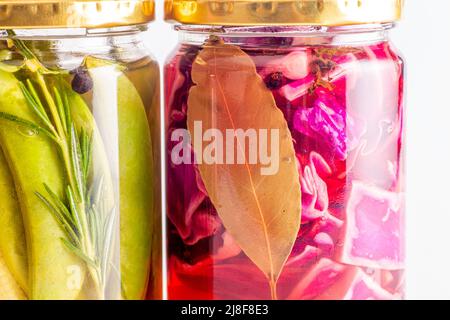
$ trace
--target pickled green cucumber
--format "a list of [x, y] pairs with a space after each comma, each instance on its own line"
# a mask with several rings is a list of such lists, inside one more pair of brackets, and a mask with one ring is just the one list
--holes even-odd
[[144, 106], [140, 97], [132, 83], [123, 75], [118, 78], [119, 111], [120, 179], [121, 209], [121, 263], [124, 295], [128, 299], [139, 299], [145, 296], [151, 260], [152, 226], [152, 217], [154, 201], [154, 195], [152, 142]]
[[[84, 263], [67, 249], [60, 240], [66, 236], [47, 207], [37, 196], [36, 193], [46, 194], [44, 183], [58, 196], [62, 198], [66, 184], [64, 170], [58, 152], [52, 142], [43, 134], [16, 123], [0, 119], [0, 142], [14, 179], [23, 217], [28, 253], [29, 279], [29, 298], [40, 300], [69, 300], [77, 298], [83, 285], [85, 269]], [[29, 107], [21, 90], [17, 79], [9, 73], [0, 70], [0, 112], [16, 116], [34, 123], [39, 123], [39, 120]]]
[[1, 197], [0, 206], [0, 251], [3, 255], [4, 260], [11, 273], [24, 292], [28, 292], [28, 273], [27, 258], [26, 243], [22, 217], [13, 179], [10, 172], [9, 168], [0, 146], [0, 193]]
[[0, 251], [0, 300], [25, 300], [27, 299], [23, 291], [19, 286], [6, 265], [4, 258]]
[[[136, 300], [144, 298], [146, 293], [151, 261], [152, 229], [152, 218], [154, 202], [154, 188], [152, 143], [150, 130], [143, 102], [133, 83], [111, 63], [93, 58], [87, 58], [86, 64], [94, 82], [94, 92], [97, 86], [102, 86], [103, 72], [97, 73], [99, 67], [110, 66], [111, 76], [117, 78], [117, 107], [119, 131], [119, 159], [120, 181], [120, 230], [122, 291], [124, 299]], [[97, 108], [104, 108], [103, 113], [113, 112], [115, 105], [95, 106]]]

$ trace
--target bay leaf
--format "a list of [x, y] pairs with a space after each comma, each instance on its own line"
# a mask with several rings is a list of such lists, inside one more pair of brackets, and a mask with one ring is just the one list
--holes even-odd
[[[300, 227], [301, 213], [301, 188], [292, 137], [283, 114], [277, 107], [273, 96], [257, 73], [253, 60], [238, 47], [220, 42], [209, 42], [200, 52], [193, 65], [192, 77], [195, 84], [190, 91], [188, 103], [188, 127], [191, 137], [195, 138], [195, 124], [201, 122], [204, 132], [210, 129], [217, 129], [226, 137], [226, 130], [243, 130], [254, 129], [258, 132], [279, 130], [279, 148], [271, 148], [271, 142], [267, 142], [268, 154], [278, 152], [279, 170], [273, 175], [262, 175], [264, 166], [261, 161], [254, 162], [250, 161], [250, 144], [235, 143], [233, 151], [226, 148], [225, 153], [233, 152], [245, 156], [245, 164], [211, 163], [207, 161], [198, 161], [198, 168], [208, 193], [225, 227], [245, 253], [267, 277], [272, 290], [272, 298], [276, 298], [276, 283], [291, 252]], [[201, 158], [204, 151], [203, 144], [193, 143], [194, 149], [197, 159]]]

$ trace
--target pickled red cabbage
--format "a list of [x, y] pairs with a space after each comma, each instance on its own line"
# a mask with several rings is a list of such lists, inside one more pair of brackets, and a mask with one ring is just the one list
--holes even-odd
[[[231, 37], [223, 40], [238, 45], [253, 59], [257, 71], [267, 87], [273, 94], [277, 106], [283, 113], [291, 132], [299, 169], [302, 195], [302, 223], [295, 245], [278, 281], [278, 299], [398, 299], [403, 297], [404, 239], [403, 221], [404, 217], [402, 152], [403, 148], [403, 63], [387, 41], [365, 46], [296, 45], [298, 38], [259, 37], [242, 39]], [[166, 66], [166, 108], [168, 152], [167, 173], [168, 213], [169, 299], [270, 299], [267, 280], [228, 233], [209, 198], [195, 164], [174, 165], [169, 158], [174, 145], [170, 138], [171, 133], [178, 129], [186, 129], [187, 101], [193, 83], [191, 77], [192, 64], [201, 47], [186, 43]], [[220, 185], [239, 195], [238, 187], [230, 185]]]

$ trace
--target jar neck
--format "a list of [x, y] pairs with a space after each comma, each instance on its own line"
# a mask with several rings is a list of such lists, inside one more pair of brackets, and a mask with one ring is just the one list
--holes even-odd
[[11, 37], [8, 31], [14, 31], [15, 37], [24, 40], [31, 39], [36, 40], [40, 40], [76, 38], [97, 37], [106, 37], [129, 36], [135, 35], [148, 30], [148, 26], [144, 24], [142, 25], [136, 25], [119, 27], [105, 28], [63, 28], [41, 29], [36, 28], [30, 29], [14, 29], [10, 30], [4, 29], [0, 29], [0, 39], [5, 38], [9, 38]]
[[145, 26], [102, 29], [28, 29], [0, 30], [0, 50], [9, 48], [6, 39], [17, 39], [22, 40], [27, 47], [42, 61], [49, 67], [55, 66], [69, 70], [79, 65], [83, 61], [84, 57], [89, 55], [126, 63], [139, 60], [149, 56], [149, 53], [143, 41], [142, 33], [146, 30]]
[[[394, 22], [385, 24], [373, 24], [349, 26], [328, 27], [318, 26], [249, 26], [210, 26], [188, 25], [178, 25], [174, 27], [179, 33], [179, 38], [180, 42], [188, 44], [199, 45], [203, 44], [211, 35], [215, 35], [225, 39], [229, 39], [233, 44], [239, 44], [241, 38], [243, 46], [248, 43], [245, 39], [252, 38], [280, 38], [293, 39], [293, 42], [286, 42], [286, 45], [347, 45], [368, 44], [386, 41], [389, 39], [389, 30], [395, 26]], [[274, 41], [274, 46], [280, 46], [281, 41]], [[258, 43], [266, 43], [265, 40]], [[266, 42], [270, 45], [270, 41]]]

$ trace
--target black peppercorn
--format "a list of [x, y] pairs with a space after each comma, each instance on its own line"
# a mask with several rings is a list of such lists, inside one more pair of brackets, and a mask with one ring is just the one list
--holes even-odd
[[71, 72], [74, 76], [73, 80], [72, 81], [72, 89], [76, 92], [80, 94], [84, 94], [92, 90], [93, 86], [93, 82], [88, 72], [85, 68], [80, 67], [76, 69]]
[[266, 82], [267, 89], [268, 88], [272, 90], [276, 90], [280, 88], [283, 84], [284, 77], [282, 72], [274, 72], [268, 76], [265, 82]]

